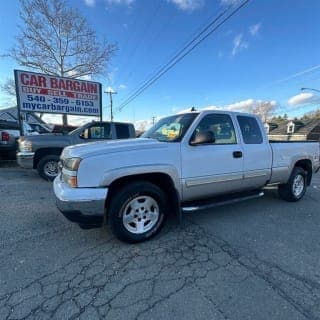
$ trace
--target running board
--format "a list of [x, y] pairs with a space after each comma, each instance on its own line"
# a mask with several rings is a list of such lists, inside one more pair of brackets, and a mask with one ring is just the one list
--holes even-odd
[[259, 191], [251, 192], [244, 194], [236, 194], [226, 197], [226, 196], [214, 198], [215, 199], [208, 199], [200, 201], [196, 201], [185, 203], [182, 207], [182, 211], [185, 212], [189, 212], [193, 211], [209, 209], [215, 207], [224, 205], [229, 204], [231, 204], [247, 200], [258, 198], [263, 196], [264, 192], [260, 190]]

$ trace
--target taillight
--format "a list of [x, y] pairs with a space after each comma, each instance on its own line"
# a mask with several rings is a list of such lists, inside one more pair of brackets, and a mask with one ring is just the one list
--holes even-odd
[[1, 140], [4, 141], [8, 142], [9, 140], [9, 133], [4, 131], [2, 131], [1, 134]]

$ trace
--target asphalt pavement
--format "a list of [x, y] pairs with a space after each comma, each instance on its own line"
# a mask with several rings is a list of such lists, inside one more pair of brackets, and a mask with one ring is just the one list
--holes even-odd
[[9, 319], [193, 319], [268, 319], [320, 319], [320, 174], [316, 175], [303, 200], [297, 203], [288, 203], [279, 199], [275, 189], [267, 189], [263, 198], [203, 211], [185, 214], [181, 225], [170, 219], [160, 234], [150, 241], [136, 245], [123, 244], [113, 237], [108, 227], [90, 230], [83, 230], [65, 219], [55, 207], [52, 184], [41, 179], [36, 172], [15, 167], [0, 168], [0, 319]]

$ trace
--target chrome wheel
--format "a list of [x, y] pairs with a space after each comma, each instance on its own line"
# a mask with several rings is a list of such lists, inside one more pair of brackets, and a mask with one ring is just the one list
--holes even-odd
[[296, 175], [293, 181], [292, 187], [292, 191], [295, 197], [299, 197], [302, 193], [304, 190], [305, 184], [305, 180], [303, 176], [299, 174], [297, 175]]
[[149, 196], [138, 196], [129, 201], [129, 202], [125, 207], [122, 218], [124, 227], [130, 232], [136, 234], [141, 234], [146, 232], [150, 230], [154, 227], [157, 222], [159, 218], [159, 207], [157, 201], [153, 198]]
[[56, 177], [58, 174], [58, 162], [54, 161], [47, 161], [43, 168], [43, 172], [44, 172], [46, 176], [51, 177]]

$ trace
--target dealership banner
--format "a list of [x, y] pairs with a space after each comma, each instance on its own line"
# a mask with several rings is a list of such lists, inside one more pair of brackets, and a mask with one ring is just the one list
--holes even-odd
[[101, 117], [102, 104], [101, 93], [101, 84], [96, 82], [55, 76], [19, 70], [14, 70], [17, 96], [18, 106], [22, 112], [29, 112], [52, 113], [76, 115], [94, 116]]

